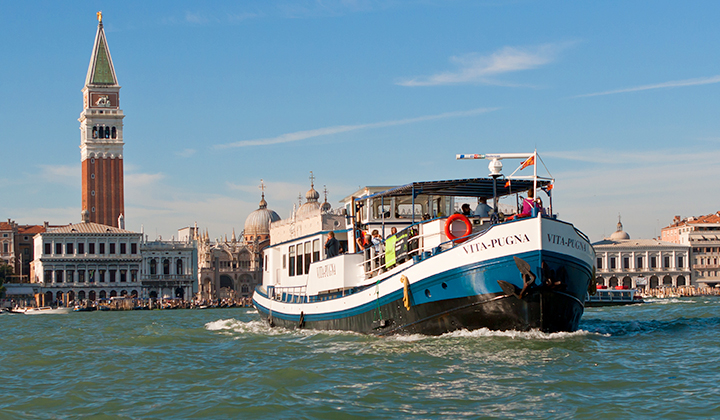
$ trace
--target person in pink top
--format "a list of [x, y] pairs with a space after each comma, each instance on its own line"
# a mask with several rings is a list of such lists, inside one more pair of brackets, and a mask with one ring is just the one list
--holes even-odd
[[536, 207], [540, 213], [545, 214], [545, 212], [542, 206], [542, 203], [540, 199], [535, 197], [535, 192], [533, 188], [528, 191], [528, 197], [523, 200], [522, 210], [520, 214], [517, 215], [517, 218], [528, 217], [532, 215], [532, 209]]

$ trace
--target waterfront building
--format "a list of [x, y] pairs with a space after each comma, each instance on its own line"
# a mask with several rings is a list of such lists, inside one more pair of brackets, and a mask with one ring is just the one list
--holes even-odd
[[50, 227], [47, 221], [42, 225], [21, 225], [10, 219], [5, 222], [0, 222], [0, 257], [3, 263], [12, 266], [14, 270], [14, 274], [9, 282], [25, 283], [29, 282], [30, 267], [34, 256], [33, 237], [38, 233], [43, 232]]
[[176, 240], [165, 241], [161, 239], [153, 241], [143, 241], [140, 246], [140, 252], [142, 256], [140, 279], [142, 286], [141, 298], [174, 298], [186, 300], [192, 300], [197, 290], [198, 260], [197, 245], [195, 240], [188, 237]]
[[264, 198], [264, 185], [260, 185], [263, 190], [259, 208], [246, 217], [243, 233], [237, 238], [234, 229], [229, 241], [226, 234], [224, 240], [217, 239], [212, 243], [207, 232], [203, 235], [197, 234], [197, 229], [186, 228], [189, 234], [194, 234], [198, 243], [198, 264], [199, 298], [205, 300], [232, 299], [250, 298], [256, 285], [262, 282], [263, 250], [270, 244], [270, 223], [280, 220], [278, 214], [272, 210], [267, 208], [267, 203]]
[[88, 212], [90, 222], [123, 229], [121, 222], [124, 212], [123, 150], [123, 124], [124, 114], [119, 105], [119, 93], [120, 89], [111, 57], [102, 23], [102, 14], [98, 12], [98, 26], [84, 88], [82, 90], [84, 108], [80, 115], [82, 178], [82, 210]]
[[673, 287], [695, 285], [690, 267], [690, 246], [653, 239], [632, 239], [623, 229], [622, 224], [619, 220], [616, 231], [610, 237], [593, 244], [596, 254], [596, 283], [609, 287], [620, 286], [638, 287], [642, 288]]
[[661, 236], [663, 240], [691, 247], [691, 266], [693, 277], [699, 286], [706, 286], [713, 287], [720, 284], [720, 212], [710, 214], [697, 217], [692, 216], [683, 219], [679, 216], [675, 216], [671, 225], [661, 229]]
[[140, 250], [142, 234], [107, 225], [90, 222], [88, 213], [83, 211], [83, 222], [47, 230], [34, 236], [34, 251], [35, 257], [32, 263], [31, 282], [40, 284], [43, 295], [40, 304], [47, 304], [87, 299], [91, 301], [118, 296], [140, 296], [142, 286], [139, 275], [142, 261]]

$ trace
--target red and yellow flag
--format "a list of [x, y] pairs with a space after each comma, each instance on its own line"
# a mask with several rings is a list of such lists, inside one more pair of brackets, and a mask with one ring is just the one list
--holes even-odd
[[535, 155], [531, 156], [526, 160], [523, 162], [520, 169], [524, 169], [527, 167], [535, 164], [534, 156]]

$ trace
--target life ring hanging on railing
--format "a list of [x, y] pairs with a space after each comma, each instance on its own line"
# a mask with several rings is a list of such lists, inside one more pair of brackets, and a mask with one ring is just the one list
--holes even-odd
[[[446, 220], [445, 227], [445, 233], [448, 238], [456, 243], [461, 243], [467, 240], [469, 235], [472, 233], [472, 223], [467, 217], [462, 214], [453, 214]], [[459, 220], [464, 223], [466, 228], [465, 232], [459, 236], [454, 236], [451, 230], [452, 223]]]

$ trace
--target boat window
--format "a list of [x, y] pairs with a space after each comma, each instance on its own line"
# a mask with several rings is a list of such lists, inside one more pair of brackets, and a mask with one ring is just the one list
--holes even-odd
[[414, 211], [415, 217], [422, 217], [422, 204], [416, 204], [413, 206], [413, 204], [399, 204], [397, 207], [397, 216], [401, 218], [413, 218], [413, 209], [414, 207]]
[[304, 245], [305, 254], [304, 259], [304, 273], [309, 273], [309, 268], [312, 261], [311, 258], [311, 242], [307, 240]]
[[294, 276], [295, 274], [295, 247], [290, 245], [289, 250], [289, 256], [288, 275], [290, 276]]
[[372, 217], [377, 220], [385, 218], [386, 219], [391, 217], [391, 210], [392, 206], [388, 198], [383, 205], [380, 200], [374, 200], [372, 206], [373, 211], [372, 212]]
[[297, 275], [302, 275], [303, 273], [303, 244], [298, 244], [297, 247], [297, 251], [296, 258], [297, 256], [296, 265], [296, 269]]
[[283, 254], [282, 259], [282, 268], [285, 269], [286, 269], [286, 259], [287, 255], [285, 254]]
[[313, 262], [318, 261], [320, 258], [320, 241], [321, 240], [317, 239], [313, 241], [313, 250], [312, 258]]

